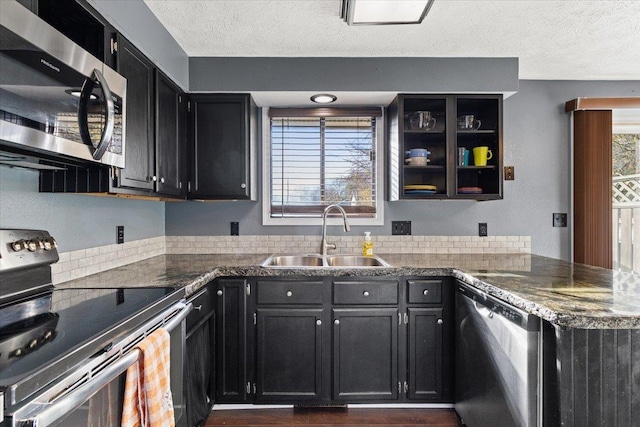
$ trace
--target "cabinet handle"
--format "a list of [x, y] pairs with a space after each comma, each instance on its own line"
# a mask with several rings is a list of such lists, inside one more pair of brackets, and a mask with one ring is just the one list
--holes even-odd
[[339, 319], [335, 319], [334, 321], [334, 325], [339, 325], [340, 323]]
[[404, 393], [406, 394], [408, 391], [408, 385], [407, 381], [404, 381], [403, 386], [404, 384]]
[[241, 186], [242, 189], [245, 189], [246, 188], [246, 184], [244, 183], [242, 183]]
[[165, 179], [162, 177], [161, 176], [160, 181], [161, 183], [165, 183]]
[[438, 325], [442, 325], [443, 324], [443, 320], [442, 319], [438, 319], [437, 322]]
[[196, 311], [200, 311], [202, 309], [202, 305], [197, 305], [199, 306], [195, 306], [192, 308]]
[[322, 321], [318, 319], [317, 321], [316, 319], [316, 324], [317, 326], [321, 326], [322, 322]]
[[370, 295], [368, 291], [364, 291], [363, 294], [363, 296], [368, 297]]
[[152, 181], [156, 182], [158, 180], [157, 177], [158, 176], [152, 176]]
[[223, 295], [223, 291], [222, 290], [218, 290], [217, 293], [218, 297], [219, 296]]
[[428, 295], [428, 291], [426, 288], [423, 292], [423, 296], [424, 294], [425, 296]]
[[289, 297], [291, 297], [293, 295], [292, 290], [291, 292], [290, 290], [286, 292], [286, 296]]

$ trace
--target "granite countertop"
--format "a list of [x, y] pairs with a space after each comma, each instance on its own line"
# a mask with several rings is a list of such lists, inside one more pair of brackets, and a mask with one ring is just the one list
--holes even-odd
[[245, 255], [162, 255], [132, 264], [57, 285], [58, 288], [130, 287], [182, 287], [189, 296], [216, 277], [235, 276], [383, 276], [453, 276], [485, 292], [561, 327], [596, 329], [640, 329], [640, 275], [623, 273], [529, 254], [459, 254], [437, 255], [428, 254], [402, 255], [380, 254], [392, 267], [387, 268], [351, 269], [318, 268], [306, 269], [278, 268], [263, 268], [258, 265], [269, 255], [263, 254]]

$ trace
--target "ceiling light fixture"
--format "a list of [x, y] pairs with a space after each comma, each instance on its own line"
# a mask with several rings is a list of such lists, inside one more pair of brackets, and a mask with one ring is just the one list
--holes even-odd
[[342, 0], [341, 11], [341, 18], [350, 25], [378, 25], [401, 24], [417, 24], [421, 23], [429, 11], [434, 1], [435, 0]]
[[337, 100], [337, 96], [330, 94], [317, 94], [310, 97], [311, 101], [316, 103], [323, 104], [327, 104], [332, 103]]

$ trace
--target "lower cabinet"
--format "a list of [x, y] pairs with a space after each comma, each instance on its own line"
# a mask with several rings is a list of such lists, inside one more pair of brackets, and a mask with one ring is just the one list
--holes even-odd
[[453, 286], [448, 278], [350, 277], [271, 277], [239, 279], [217, 279], [215, 288], [217, 297], [216, 322], [216, 403], [254, 403], [316, 405], [356, 403], [413, 402], [452, 402]]
[[361, 308], [333, 309], [333, 400], [340, 401], [398, 400], [398, 310], [394, 308]]
[[216, 402], [223, 403], [241, 403], [246, 401], [251, 394], [250, 369], [254, 364], [249, 362], [251, 330], [247, 328], [247, 294], [250, 293], [246, 279], [223, 279], [216, 281], [215, 291], [217, 299], [216, 310], [216, 344], [215, 348], [216, 370]]
[[257, 308], [256, 313], [256, 388], [255, 401], [264, 403], [271, 402], [285, 402], [321, 399], [322, 351], [322, 309], [283, 309]]
[[204, 289], [189, 300], [193, 303], [194, 309], [187, 318], [185, 372], [184, 384], [186, 401], [186, 425], [190, 427], [204, 425], [213, 404], [215, 391], [214, 386], [214, 358], [212, 354], [215, 340], [215, 324], [214, 301], [208, 287]]

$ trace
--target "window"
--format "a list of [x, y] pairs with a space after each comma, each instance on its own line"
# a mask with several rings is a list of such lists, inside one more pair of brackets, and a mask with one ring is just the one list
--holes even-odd
[[271, 108], [265, 118], [265, 129], [264, 172], [263, 223], [267, 225], [274, 224], [317, 224], [326, 206], [337, 202], [344, 208], [353, 224], [370, 225], [382, 224], [382, 173], [381, 147], [382, 143], [382, 116], [380, 108], [351, 109], [333, 108], [293, 109]]

